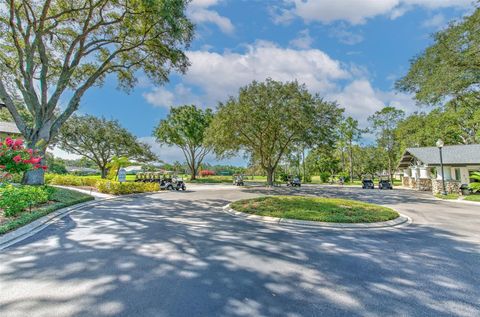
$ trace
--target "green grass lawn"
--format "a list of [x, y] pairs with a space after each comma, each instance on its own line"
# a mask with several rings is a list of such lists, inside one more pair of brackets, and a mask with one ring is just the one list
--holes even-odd
[[237, 201], [231, 204], [231, 208], [238, 211], [256, 215], [292, 219], [340, 223], [370, 223], [391, 220], [397, 218], [400, 214], [389, 208], [377, 205], [350, 200], [341, 199], [323, 198], [296, 196], [267, 196], [256, 198]]
[[446, 195], [439, 194], [435, 194], [435, 197], [442, 199], [449, 200], [455, 200], [459, 198], [459, 194], [455, 194], [451, 193]]
[[480, 194], [471, 194], [473, 195], [469, 195], [464, 198], [464, 200], [478, 202], [480, 202]]
[[0, 235], [25, 225], [56, 210], [95, 199], [92, 196], [75, 191], [61, 188], [54, 188], [54, 191], [51, 197], [51, 201], [47, 204], [43, 206], [34, 207], [31, 212], [25, 211], [14, 217], [8, 218], [0, 224]]

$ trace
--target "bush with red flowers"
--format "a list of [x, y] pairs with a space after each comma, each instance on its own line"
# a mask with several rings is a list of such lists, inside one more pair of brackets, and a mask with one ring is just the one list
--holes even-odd
[[19, 174], [28, 170], [41, 168], [45, 170], [47, 168], [41, 164], [41, 157], [38, 156], [36, 151], [24, 148], [24, 143], [22, 139], [13, 139], [8, 137], [3, 140], [0, 139], [0, 181], [14, 174]]
[[211, 176], [215, 175], [215, 172], [211, 170], [201, 170], [203, 171], [199, 171], [201, 172], [199, 173], [201, 177]]

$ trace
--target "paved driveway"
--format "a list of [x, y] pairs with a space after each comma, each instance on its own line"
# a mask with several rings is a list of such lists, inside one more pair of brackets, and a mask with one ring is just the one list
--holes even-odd
[[102, 203], [94, 207], [73, 213], [31, 238], [11, 247], [0, 254], [0, 316], [358, 316], [480, 316], [480, 206], [432, 200], [428, 195], [403, 190], [385, 191], [364, 191], [358, 188], [304, 187], [298, 190], [281, 188], [274, 192], [347, 197], [389, 205], [413, 218], [414, 223], [407, 227], [387, 230], [360, 230], [304, 229], [252, 222], [220, 212], [220, 207], [233, 200], [272, 192], [261, 189], [231, 189], [227, 186], [204, 186], [188, 192], [159, 193], [139, 198], [127, 198]]

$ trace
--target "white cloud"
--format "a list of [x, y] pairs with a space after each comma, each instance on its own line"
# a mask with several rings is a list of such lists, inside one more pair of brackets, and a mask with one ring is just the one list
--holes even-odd
[[444, 15], [442, 14], [437, 14], [433, 16], [425, 21], [424, 20], [423, 26], [427, 28], [439, 29], [445, 25], [446, 23], [446, 19]]
[[223, 33], [229, 34], [233, 34], [235, 28], [230, 19], [221, 15], [216, 11], [209, 8], [216, 5], [221, 1], [215, 0], [194, 0], [188, 8], [187, 13], [193, 22], [200, 24], [203, 23], [212, 23], [216, 25]]
[[416, 106], [412, 96], [402, 93], [397, 93], [389, 91], [375, 90], [367, 79], [356, 79], [337, 92], [333, 92], [327, 96], [327, 99], [332, 100], [336, 100], [340, 106], [346, 109], [346, 115], [351, 116], [358, 120], [365, 125], [369, 116], [386, 106], [393, 106], [403, 110], [408, 113], [414, 111]]
[[312, 37], [311, 37], [308, 28], [304, 30], [300, 31], [297, 38], [291, 40], [289, 44], [294, 47], [301, 49], [309, 49], [314, 41]]
[[349, 45], [354, 45], [359, 43], [363, 41], [364, 37], [360, 34], [349, 31], [345, 25], [342, 24], [335, 27], [330, 30], [330, 36], [338, 39], [341, 43]]
[[173, 106], [178, 106], [186, 104], [193, 104], [202, 105], [202, 101], [198, 96], [193, 93], [191, 88], [184, 85], [180, 83], [173, 88], [173, 92], [164, 87], [156, 87], [151, 91], [143, 94], [143, 96], [148, 103], [154, 106], [158, 107], [162, 107], [169, 108]]
[[335, 85], [334, 80], [347, 79], [350, 75], [340, 62], [331, 58], [325, 53], [319, 49], [298, 50], [279, 47], [269, 42], [260, 41], [252, 45], [249, 45], [244, 53], [226, 52], [222, 54], [213, 52], [199, 51], [188, 52], [191, 65], [187, 73], [183, 78], [183, 82], [199, 87], [204, 91], [208, 102], [222, 101], [230, 95], [236, 94], [239, 88], [255, 80], [262, 81], [269, 77], [276, 80], [285, 81], [291, 81], [296, 79], [300, 82], [305, 83], [311, 90], [322, 92], [332, 89]]
[[334, 21], [346, 21], [352, 24], [361, 24], [365, 23], [367, 19], [382, 15], [390, 16], [392, 18], [396, 18], [402, 15], [410, 9], [416, 6], [423, 7], [429, 9], [435, 9], [449, 7], [459, 7], [464, 8], [472, 6], [472, 0], [364, 0], [360, 1], [356, 0], [284, 0], [284, 2], [289, 9], [280, 10], [280, 16], [274, 17], [274, 21], [282, 21], [287, 19], [287, 17], [291, 20], [292, 15], [300, 17], [306, 22], [315, 22], [330, 23]]
[[409, 95], [374, 89], [368, 79], [370, 75], [366, 68], [353, 64], [344, 64], [318, 49], [308, 49], [298, 50], [290, 48], [283, 48], [268, 42], [259, 42], [249, 45], [243, 53], [226, 52], [222, 53], [203, 51], [192, 51], [187, 53], [192, 64], [187, 73], [182, 78], [183, 85], [174, 86], [171, 92], [165, 88], [158, 88], [144, 96], [152, 105], [163, 106], [181, 104], [178, 100], [197, 100], [196, 104], [214, 107], [217, 103], [237, 94], [239, 88], [248, 84], [254, 80], [263, 81], [269, 77], [275, 80], [284, 81], [296, 80], [305, 84], [312, 93], [318, 93], [330, 100], [337, 100], [342, 107], [346, 108], [346, 114], [354, 117], [361, 122], [366, 122], [367, 117], [386, 105], [393, 105], [406, 110], [415, 108], [414, 103]]

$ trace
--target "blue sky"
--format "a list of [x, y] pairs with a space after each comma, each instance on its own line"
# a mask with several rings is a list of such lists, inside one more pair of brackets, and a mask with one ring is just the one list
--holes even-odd
[[[368, 116], [385, 105], [393, 105], [409, 112], [417, 109], [410, 95], [394, 92], [393, 83], [408, 70], [409, 60], [426, 48], [431, 41], [431, 34], [446, 26], [449, 20], [458, 18], [472, 10], [472, 0], [283, 0], [272, 1], [250, 0], [193, 0], [188, 9], [188, 14], [196, 25], [196, 36], [187, 53], [192, 64], [186, 75], [172, 74], [170, 82], [162, 87], [154, 87], [141, 73], [139, 84], [129, 95], [117, 89], [114, 77], [108, 78], [104, 86], [89, 91], [81, 103], [80, 112], [117, 119], [127, 128], [144, 141], [154, 144], [151, 133], [158, 121], [166, 116], [169, 107], [192, 102], [203, 107], [215, 107], [217, 103], [236, 93], [240, 87], [255, 79], [262, 80], [268, 77], [278, 80], [288, 81], [296, 79], [306, 85], [314, 93], [318, 93], [330, 100], [337, 100], [347, 113], [364, 124]], [[183, 159], [177, 149], [155, 148], [164, 160]], [[231, 163], [242, 164], [242, 160], [236, 159]]]

